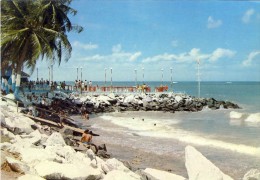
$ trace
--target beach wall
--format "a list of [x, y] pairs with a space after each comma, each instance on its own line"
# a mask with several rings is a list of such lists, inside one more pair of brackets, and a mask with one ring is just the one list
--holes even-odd
[[230, 108], [235, 109], [241, 108], [238, 105], [228, 101], [220, 101], [213, 98], [198, 98], [183, 94], [166, 93], [168, 94], [140, 94], [118, 95], [113, 94], [105, 95], [89, 95], [80, 97], [72, 95], [70, 97], [74, 100], [72, 101], [80, 106], [85, 106], [88, 112], [93, 112], [98, 113], [103, 112], [126, 111], [165, 111], [169, 112], [182, 111], [188, 111], [193, 112], [200, 111], [204, 108], [209, 108], [214, 110], [222, 108], [226, 109]]

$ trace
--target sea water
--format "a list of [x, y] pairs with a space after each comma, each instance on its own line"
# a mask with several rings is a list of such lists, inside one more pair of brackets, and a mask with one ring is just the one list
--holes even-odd
[[[225, 109], [213, 110], [206, 108], [199, 112], [177, 112], [173, 113], [167, 112], [118, 112], [103, 114], [92, 118], [95, 122], [92, 127], [98, 131], [103, 131], [103, 137], [104, 142], [113, 140], [113, 144], [119, 144], [125, 147], [140, 149], [147, 152], [170, 156], [174, 157], [177, 153], [183, 154], [185, 145], [192, 145], [201, 150], [208, 158], [234, 177], [239, 179], [249, 168], [260, 168], [260, 116], [256, 113], [260, 113], [260, 82], [235, 82], [231, 83], [221, 82], [201, 82], [201, 97], [211, 97], [220, 100], [231, 101], [237, 103], [242, 109]], [[173, 85], [173, 92], [183, 92], [196, 97], [198, 92], [196, 82], [178, 82]], [[152, 82], [146, 83], [152, 87], [160, 85], [160, 82]], [[128, 83], [118, 82], [118, 86]], [[251, 121], [248, 121], [249, 117], [251, 117]], [[134, 85], [129, 82], [129, 85]]]
[[[212, 110], [205, 108], [203, 111], [195, 113], [187, 112], [183, 112], [167, 115], [164, 113], [150, 113], [143, 118], [150, 119], [144, 122], [132, 118], [131, 116], [129, 121], [126, 117], [121, 117], [115, 118], [121, 114], [110, 114], [100, 117], [105, 120], [113, 119], [111, 122], [119, 126], [121, 126], [137, 132], [142, 135], [152, 136], [155, 131], [157, 136], [170, 136], [172, 130], [175, 134], [177, 128], [179, 132], [199, 134], [216, 139], [226, 141], [226, 142], [242, 144], [256, 147], [260, 147], [260, 115], [256, 113], [260, 113], [260, 82], [201, 82], [200, 96], [213, 98], [220, 100], [230, 101], [238, 104], [242, 108], [237, 110], [227, 110], [223, 109], [217, 110]], [[198, 96], [198, 86], [197, 82], [179, 82], [172, 84], [169, 82], [145, 82], [153, 89], [157, 86], [164, 85], [168, 85], [169, 91], [178, 92], [182, 92], [194, 96]], [[142, 82], [137, 83], [135, 82], [113, 82], [112, 86], [133, 86], [136, 84], [142, 84]], [[232, 113], [240, 113], [244, 115], [240, 118], [234, 118], [229, 114], [233, 111]], [[93, 82], [93, 85], [104, 86], [105, 82]], [[253, 113], [253, 122], [245, 120]], [[156, 123], [158, 126], [150, 128], [149, 124], [152, 125]], [[160, 126], [164, 131], [159, 131]], [[109, 85], [108, 81], [105, 85]], [[149, 130], [145, 131], [146, 127]]]

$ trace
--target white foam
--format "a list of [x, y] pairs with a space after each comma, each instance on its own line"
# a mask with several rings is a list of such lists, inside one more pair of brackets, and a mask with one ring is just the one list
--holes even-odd
[[254, 114], [250, 114], [245, 120], [247, 122], [256, 123], [260, 123], [260, 113], [252, 113]]
[[[111, 121], [113, 123], [119, 126], [127, 128], [132, 131], [135, 131], [135, 134], [142, 136], [146, 136], [160, 138], [170, 138], [179, 140], [179, 141], [191, 144], [214, 147], [232, 151], [249, 155], [256, 156], [260, 157], [260, 148], [255, 147], [242, 144], [238, 144], [226, 142], [220, 140], [216, 140], [211, 138], [206, 138], [201, 135], [193, 133], [179, 129], [174, 128], [174, 126], [171, 126], [170, 121], [162, 119], [158, 120], [154, 119], [144, 119], [144, 121], [140, 118], [118, 117], [105, 115], [100, 118]], [[179, 121], [177, 119], [175, 123]], [[153, 125], [156, 124], [156, 126]], [[259, 113], [257, 116], [258, 117]]]
[[239, 119], [245, 114], [243, 113], [237, 112], [235, 111], [231, 111], [230, 114], [230, 118], [235, 119]]

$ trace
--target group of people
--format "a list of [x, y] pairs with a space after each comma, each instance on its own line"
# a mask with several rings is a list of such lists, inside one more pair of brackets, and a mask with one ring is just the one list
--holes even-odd
[[89, 81], [89, 83], [86, 79], [85, 81], [81, 80], [75, 80], [75, 85], [73, 86], [77, 89], [79, 89], [83, 91], [87, 91], [89, 86], [90, 89], [92, 86], [92, 81]]

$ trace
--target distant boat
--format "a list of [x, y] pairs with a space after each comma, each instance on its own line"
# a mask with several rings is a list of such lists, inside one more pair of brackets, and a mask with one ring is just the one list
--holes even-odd
[[229, 81], [225, 83], [230, 84], [233, 82]]
[[179, 82], [172, 82], [173, 84], [177, 84]]

